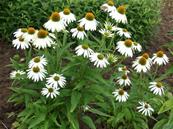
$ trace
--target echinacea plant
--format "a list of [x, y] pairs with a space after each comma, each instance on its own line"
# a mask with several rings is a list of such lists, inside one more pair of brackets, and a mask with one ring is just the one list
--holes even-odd
[[[57, 128], [62, 129], [79, 129], [82, 120], [90, 129], [96, 129], [96, 125], [103, 123], [108, 128], [148, 129], [147, 116], [151, 117], [153, 113], [157, 113], [162, 104], [165, 100], [166, 89], [157, 75], [159, 69], [154, 69], [153, 65], [160, 67], [167, 64], [169, 60], [165, 53], [161, 51], [154, 54], [153, 58], [149, 58], [149, 54], [145, 53], [135, 59], [133, 58], [135, 54], [141, 52], [142, 48], [140, 44], [133, 40], [133, 34], [124, 29], [128, 21], [126, 15], [126, 6], [122, 5], [116, 8], [113, 0], [107, 2], [100, 6], [103, 11], [103, 15], [108, 14], [104, 23], [101, 23], [95, 14], [94, 10], [86, 13], [82, 19], [75, 15], [69, 7], [60, 12], [53, 12], [47, 22], [38, 30], [32, 27], [18, 29], [14, 34], [13, 46], [17, 48], [25, 51], [25, 61], [23, 62], [13, 59], [11, 65], [16, 71], [12, 72], [10, 77], [14, 80], [13, 86], [10, 88], [14, 91], [9, 100], [17, 104], [24, 104], [24, 108], [17, 118], [18, 126], [15, 127], [18, 129], [53, 129]], [[135, 60], [126, 66], [124, 62], [131, 58]], [[95, 117], [92, 117], [94, 113]]]

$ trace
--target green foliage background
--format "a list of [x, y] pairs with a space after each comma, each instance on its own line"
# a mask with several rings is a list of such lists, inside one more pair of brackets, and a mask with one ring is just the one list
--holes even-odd
[[[74, 13], [79, 17], [77, 18], [82, 18], [85, 14], [85, 12], [90, 11], [92, 10], [97, 16], [97, 17], [100, 21], [100, 18], [98, 18], [102, 12], [100, 10], [100, 5], [106, 1], [104, 0], [1, 0], [0, 3], [1, 10], [0, 11], [0, 21], [1, 25], [0, 30], [0, 37], [4, 40], [10, 42], [12, 38], [12, 33], [17, 29], [23, 27], [31, 26], [36, 27], [36, 28], [41, 27], [42, 24], [47, 21], [48, 17], [51, 13], [53, 11], [61, 11], [65, 7], [70, 7]], [[160, 20], [160, 6], [161, 0], [114, 0], [116, 4], [116, 7], [121, 4], [127, 4], [127, 15], [129, 20], [129, 24], [128, 29], [132, 32], [134, 39], [135, 40], [145, 44], [152, 35], [155, 30], [155, 28], [158, 24]]]

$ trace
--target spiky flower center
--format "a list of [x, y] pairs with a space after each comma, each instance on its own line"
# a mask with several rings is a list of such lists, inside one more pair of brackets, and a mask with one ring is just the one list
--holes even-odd
[[61, 78], [59, 76], [55, 76], [54, 79], [56, 81], [57, 81]]
[[27, 28], [21, 28], [21, 32], [25, 33], [26, 31], [27, 33]]
[[77, 29], [79, 31], [84, 31], [84, 27], [80, 26], [78, 26]]
[[162, 58], [164, 54], [164, 52], [163, 51], [159, 51], [156, 53], [157, 57], [158, 57]]
[[104, 34], [105, 37], [109, 37], [110, 36], [110, 32], [109, 31], [105, 31]]
[[145, 65], [147, 61], [145, 57], [141, 57], [139, 61], [139, 64], [144, 65]]
[[33, 61], [36, 63], [39, 63], [40, 61], [40, 57], [35, 57]]
[[146, 103], [144, 107], [146, 108], [144, 109], [148, 109], [149, 107], [150, 106]]
[[21, 35], [19, 38], [20, 43], [21, 42], [25, 41], [24, 40], [24, 39]]
[[15, 76], [18, 77], [20, 76], [20, 73], [16, 73]]
[[84, 49], [88, 49], [90, 47], [86, 44], [83, 44], [82, 47]]
[[33, 67], [33, 69], [32, 69], [34, 73], [38, 73], [40, 70], [40, 68], [38, 67]]
[[33, 27], [29, 27], [27, 31], [28, 31], [29, 34], [34, 34], [35, 33], [35, 29]]
[[110, 25], [108, 25], [107, 28], [107, 30], [112, 30], [112, 26]]
[[126, 9], [124, 5], [120, 6], [117, 8], [117, 11], [121, 14], [125, 14], [126, 13]]
[[145, 53], [141, 56], [144, 57], [146, 59], [150, 58], [149, 57], [149, 54], [147, 53]]
[[51, 93], [54, 91], [53, 88], [48, 88], [48, 92]]
[[126, 39], [124, 43], [126, 47], [131, 47], [133, 43], [132, 40], [128, 39], [127, 40]]
[[104, 55], [102, 54], [101, 54], [97, 55], [97, 56], [99, 60], [103, 60], [104, 59]]
[[38, 38], [44, 38], [48, 35], [48, 31], [41, 29], [40, 29], [37, 34], [38, 36]]
[[111, 0], [110, 0], [106, 3], [110, 6], [114, 6], [114, 2]]
[[123, 32], [128, 32], [128, 30], [127, 29], [123, 29]]
[[122, 78], [124, 80], [125, 80], [129, 77], [127, 75], [123, 75]]
[[123, 94], [124, 96], [124, 90], [122, 89], [121, 88], [118, 92], [118, 94], [122, 96]]
[[58, 22], [56, 21], [60, 21], [60, 14], [57, 12], [53, 12], [51, 15], [50, 19], [53, 21]]
[[87, 14], [86, 12], [85, 18], [90, 21], [94, 20], [95, 18], [94, 14], [90, 12], [88, 12]]
[[159, 88], [161, 88], [163, 86], [161, 82], [157, 82], [156, 86]]
[[65, 15], [69, 15], [71, 12], [69, 8], [65, 8], [63, 12]]

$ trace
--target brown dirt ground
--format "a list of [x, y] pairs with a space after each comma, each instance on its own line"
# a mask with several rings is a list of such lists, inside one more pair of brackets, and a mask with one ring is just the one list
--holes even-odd
[[[159, 29], [157, 33], [155, 35], [151, 40], [150, 45], [148, 47], [147, 51], [151, 52], [154, 53], [152, 52], [157, 52], [159, 50], [164, 50], [167, 54], [170, 60], [170, 63], [164, 67], [160, 69], [159, 73], [164, 73], [165, 69], [170, 67], [173, 63], [173, 55], [171, 55], [166, 47], [164, 47], [162, 46], [171, 42], [173, 42], [173, 35], [169, 34], [169, 32], [173, 32], [173, 0], [162, 0], [164, 1], [163, 3], [161, 15], [162, 18], [161, 23], [159, 27]], [[173, 75], [172, 75], [166, 80], [172, 87], [173, 85]], [[173, 51], [173, 48], [170, 49]]]
[[[10, 93], [10, 90], [8, 88], [10, 84], [9, 75], [9, 74], [11, 70], [10, 68], [5, 65], [8, 65], [10, 62], [10, 57], [12, 57], [15, 52], [11, 47], [6, 44], [2, 42], [0, 42], [0, 129], [2, 129], [11, 128], [9, 127], [11, 124], [11, 120], [9, 119], [7, 119], [6, 113], [9, 112], [13, 111], [12, 106], [12, 104], [7, 103], [7, 100]], [[8, 127], [5, 127], [6, 126]]]
[[[17, 111], [19, 109], [11, 104], [7, 103], [7, 100], [10, 94], [9, 86], [10, 86], [9, 74], [11, 70], [10, 68], [5, 65], [8, 65], [10, 62], [10, 57], [12, 57], [14, 55], [15, 51], [11, 46], [2, 42], [0, 42], [0, 129], [10, 129], [11, 124], [14, 119], [12, 118], [8, 118], [7, 115], [8, 113]], [[154, 52], [161, 49], [164, 49], [160, 47], [168, 42], [173, 41], [173, 36], [169, 35], [168, 36], [168, 32], [173, 31], [173, 0], [164, 0], [163, 8], [162, 11], [161, 16], [162, 14], [162, 20], [160, 25], [159, 30], [156, 34], [154, 38], [152, 39], [147, 51], [151, 51]], [[173, 84], [173, 77], [168, 80], [171, 83], [169, 84]], [[81, 129], [87, 129], [87, 128], [82, 126]], [[172, 57], [170, 62], [173, 62], [173, 58]], [[163, 50], [167, 51], [167, 49], [165, 49]]]

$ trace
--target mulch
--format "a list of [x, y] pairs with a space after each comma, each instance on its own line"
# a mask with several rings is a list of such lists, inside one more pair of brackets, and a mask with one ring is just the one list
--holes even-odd
[[[1, 41], [0, 42], [0, 129], [10, 129], [11, 127], [12, 122], [14, 122], [14, 117], [10, 118], [8, 118], [8, 113], [14, 112], [18, 111], [18, 107], [15, 107], [14, 105], [7, 102], [10, 92], [9, 88], [10, 84], [9, 73], [11, 72], [11, 68], [6, 66], [10, 63], [10, 59], [16, 52], [17, 51], [13, 49], [10, 44], [5, 43]], [[161, 46], [168, 42], [173, 41], [173, 35], [169, 35], [168, 32], [173, 31], [173, 0], [164, 0], [164, 2], [161, 15], [162, 16], [162, 20], [158, 31], [155, 35], [151, 40], [148, 47], [147, 51], [150, 51], [155, 52], [164, 48], [161, 48]], [[169, 82], [173, 84], [173, 77], [167, 80], [169, 81]], [[169, 54], [171, 58], [170, 62], [173, 62], [173, 55], [172, 58], [170, 54]], [[164, 50], [167, 51], [166, 47]]]

